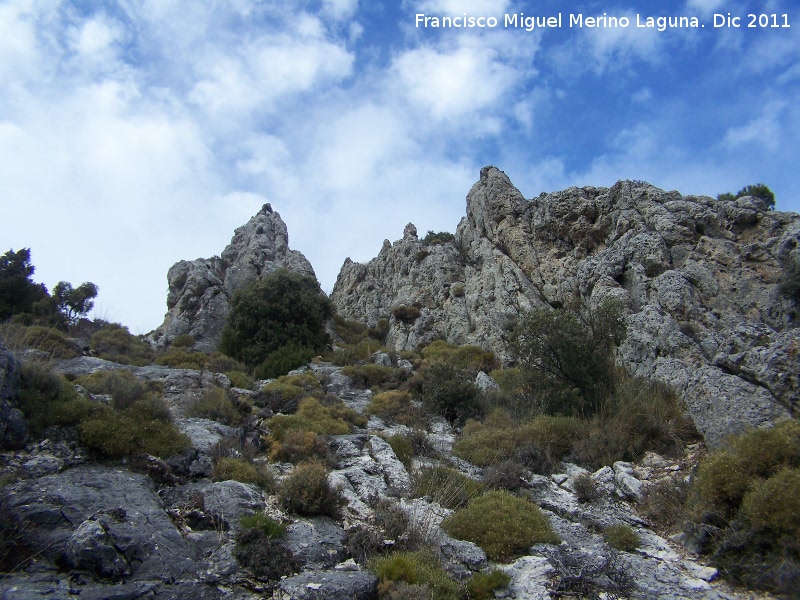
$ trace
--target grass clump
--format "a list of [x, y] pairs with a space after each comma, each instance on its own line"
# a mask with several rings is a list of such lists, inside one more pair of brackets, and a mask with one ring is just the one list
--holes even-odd
[[129, 371], [125, 369], [116, 369], [112, 370], [97, 371], [74, 381], [92, 394], [108, 394], [112, 396], [114, 408], [121, 410], [149, 396], [161, 393], [162, 387], [160, 383], [151, 381], [144, 382], [139, 380]]
[[292, 415], [278, 415], [268, 420], [267, 425], [273, 440], [282, 441], [287, 431], [292, 430], [309, 431], [322, 435], [342, 435], [351, 433], [353, 426], [364, 427], [367, 422], [366, 417], [349, 408], [340, 401], [328, 406], [324, 405], [314, 398], [309, 398], [302, 399], [296, 413]]
[[462, 346], [450, 344], [443, 340], [435, 340], [421, 350], [422, 357], [430, 364], [445, 363], [461, 369], [466, 369], [476, 372], [481, 370], [487, 373], [500, 366], [494, 354], [474, 345], [466, 345]]
[[282, 483], [278, 492], [278, 499], [280, 503], [286, 510], [305, 516], [326, 515], [336, 518], [345, 502], [340, 490], [329, 483], [328, 476], [328, 470], [320, 462], [310, 461], [296, 466], [289, 476]]
[[80, 355], [79, 349], [74, 342], [67, 337], [65, 333], [55, 328], [39, 325], [24, 325], [20, 323], [11, 322], [0, 324], [0, 338], [6, 346], [14, 352], [18, 350], [32, 348], [46, 352], [51, 358], [64, 359], [72, 358]]
[[272, 489], [274, 486], [274, 478], [269, 470], [264, 465], [257, 465], [243, 458], [229, 456], [225, 457], [221, 457], [214, 462], [212, 477], [215, 481], [226, 481], [231, 480], [256, 485], [264, 489]]
[[371, 363], [367, 363], [362, 365], [350, 365], [346, 366], [342, 369], [342, 373], [350, 377], [355, 379], [355, 386], [365, 388], [376, 388], [391, 383], [397, 384], [399, 379], [406, 374], [404, 370], [396, 370], [391, 367]]
[[409, 471], [412, 465], [414, 453], [414, 448], [408, 437], [403, 435], [394, 435], [386, 438], [386, 440], [400, 461]]
[[277, 412], [288, 414], [296, 412], [301, 399], [307, 397], [322, 398], [324, 394], [320, 383], [312, 373], [305, 373], [291, 376], [284, 375], [262, 387], [256, 399], [256, 404]]
[[401, 423], [407, 425], [411, 425], [419, 420], [419, 411], [412, 401], [412, 397], [408, 392], [396, 390], [391, 390], [374, 395], [365, 411], [367, 415], [374, 415], [385, 421]]
[[495, 597], [494, 591], [508, 586], [511, 580], [510, 576], [497, 568], [487, 572], [479, 572], [474, 574], [467, 582], [467, 590], [469, 600], [489, 600]]
[[262, 513], [247, 515], [240, 517], [240, 524], [242, 529], [258, 529], [262, 531], [267, 539], [276, 539], [282, 536], [286, 528], [284, 524], [277, 521]]
[[258, 524], [256, 526], [243, 528], [236, 537], [234, 555], [241, 565], [251, 570], [256, 577], [269, 581], [278, 581], [282, 577], [293, 573], [299, 570], [300, 566], [291, 553], [277, 538], [272, 531], [265, 531], [263, 527]]
[[[369, 568], [379, 579], [379, 595], [383, 598], [395, 598], [414, 597], [427, 598], [433, 600], [459, 600], [462, 595], [460, 585], [452, 580], [441, 566], [435, 555], [429, 551], [415, 551], [411, 552], [394, 552], [385, 556], [377, 557], [369, 562]], [[409, 592], [422, 595], [407, 596]], [[402, 596], [397, 592], [403, 590]]]
[[621, 551], [632, 552], [640, 546], [641, 541], [637, 533], [628, 525], [621, 524], [619, 525], [613, 525], [606, 528], [603, 533], [604, 539], [611, 547]]
[[198, 398], [192, 401], [187, 408], [186, 412], [187, 416], [213, 420], [228, 425], [235, 425], [242, 421], [243, 415], [236, 408], [233, 403], [224, 390], [218, 387], [207, 390]]
[[284, 431], [280, 439], [271, 439], [269, 458], [273, 461], [297, 464], [312, 459], [323, 461], [328, 461], [328, 444], [323, 438], [312, 431], [306, 431], [295, 429], [289, 429]]
[[139, 337], [132, 335], [127, 328], [119, 324], [109, 324], [102, 329], [93, 334], [90, 340], [90, 347], [100, 358], [114, 362], [138, 366], [145, 366], [152, 363], [155, 357], [155, 353], [149, 344]]
[[454, 512], [443, 521], [442, 528], [453, 537], [474, 542], [485, 551], [490, 560], [501, 562], [507, 562], [523, 554], [534, 544], [541, 543], [556, 544], [559, 540], [546, 518], [535, 504], [526, 499], [517, 497], [504, 490], [500, 490], [487, 493], [471, 500], [466, 507]]
[[443, 466], [422, 467], [412, 473], [412, 484], [414, 492], [414, 497], [428, 497], [433, 501], [446, 508], [455, 509], [463, 507], [472, 499], [483, 493], [484, 487], [481, 483], [474, 480], [455, 469]]

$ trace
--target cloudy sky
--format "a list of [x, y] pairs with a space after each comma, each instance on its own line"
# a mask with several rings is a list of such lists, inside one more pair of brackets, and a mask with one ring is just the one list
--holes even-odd
[[[464, 212], [466, 194], [486, 163], [501, 167], [527, 198], [573, 185], [609, 186], [619, 179], [639, 179], [687, 194], [715, 195], [761, 181], [775, 190], [778, 210], [800, 211], [800, 4], [795, 0], [267, 0], [125, 0], [112, 1], [0, 0], [0, 249], [31, 247], [36, 279], [51, 288], [60, 280], [96, 283], [100, 289], [95, 316], [126, 324], [137, 334], [159, 326], [166, 308], [166, 271], [176, 261], [220, 254], [234, 231], [268, 201], [289, 227], [290, 245], [309, 257], [326, 292], [331, 290], [344, 258], [365, 261], [377, 254], [384, 239], [398, 240], [407, 221], [415, 223], [421, 234], [430, 229], [453, 231]], [[416, 15], [496, 17], [497, 27], [440, 29], [415, 27]], [[504, 27], [504, 15], [523, 12], [527, 16], [562, 15], [563, 27], [531, 30]], [[630, 18], [629, 28], [569, 28], [569, 14], [598, 15]], [[648, 16], [696, 16], [704, 28], [636, 28], [637, 13], [643, 24]], [[742, 17], [740, 28], [713, 27], [714, 13]], [[766, 22], [790, 27], [748, 28], [748, 13], [771, 15]]]

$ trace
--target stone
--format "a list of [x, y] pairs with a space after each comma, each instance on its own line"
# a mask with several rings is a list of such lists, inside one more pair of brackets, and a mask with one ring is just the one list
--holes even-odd
[[346, 556], [344, 544], [346, 536], [344, 530], [330, 518], [324, 517], [299, 520], [289, 525], [281, 538], [282, 543], [307, 570], [332, 568], [344, 560]]
[[289, 249], [288, 230], [280, 216], [268, 203], [243, 226], [236, 229], [230, 243], [219, 257], [178, 262], [169, 269], [167, 276], [169, 287], [167, 299], [167, 312], [163, 324], [147, 337], [157, 347], [166, 347], [178, 336], [188, 334], [194, 336], [196, 349], [208, 352], [216, 350], [230, 310], [229, 300], [235, 292], [281, 268], [315, 277], [314, 269], [302, 253]]
[[326, 571], [309, 571], [282, 580], [279, 585], [280, 595], [281, 600], [372, 600], [377, 592], [378, 577], [367, 571], [346, 571], [328, 570]]
[[638, 502], [642, 499], [643, 483], [636, 476], [633, 466], [629, 463], [621, 461], [616, 461], [613, 466], [617, 488], [621, 496]]
[[12, 352], [0, 341], [0, 449], [7, 449], [14, 450], [24, 447], [28, 439], [28, 427], [24, 414], [14, 405], [19, 393], [20, 379], [19, 363]]
[[[593, 306], [610, 297], [625, 302], [628, 310], [627, 338], [618, 351], [619, 362], [635, 375], [666, 382], [682, 397], [706, 442], [715, 447], [729, 434], [774, 422], [797, 411], [800, 354], [793, 350], [800, 342], [796, 302], [782, 296], [779, 287], [787, 261], [800, 258], [800, 215], [769, 210], [759, 200], [718, 201], [708, 197], [686, 196], [638, 181], [620, 181], [610, 188], [575, 187], [526, 200], [501, 170], [486, 166], [466, 198], [466, 215], [459, 224], [452, 243], [425, 245], [408, 225], [401, 240], [384, 243], [377, 256], [364, 264], [345, 260], [330, 297], [339, 315], [375, 326], [383, 318], [390, 323], [385, 343], [395, 351], [410, 350], [439, 338], [455, 344], [476, 344], [509, 363], [508, 334], [524, 310], [563, 305], [577, 292]], [[393, 308], [402, 305], [419, 306], [419, 316], [412, 320], [395, 318]]]
[[475, 385], [482, 391], [495, 390], [499, 390], [500, 386], [488, 375], [482, 371], [479, 371], [477, 375], [476, 374]]

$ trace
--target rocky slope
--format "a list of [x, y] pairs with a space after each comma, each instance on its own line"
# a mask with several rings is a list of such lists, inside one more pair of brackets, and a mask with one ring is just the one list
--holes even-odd
[[175, 338], [183, 334], [193, 335], [196, 349], [210, 352], [216, 349], [229, 312], [229, 301], [234, 292], [280, 268], [284, 268], [315, 277], [313, 268], [302, 253], [289, 249], [287, 226], [269, 204], [265, 204], [259, 212], [244, 226], [236, 229], [230, 243], [219, 257], [178, 262], [170, 268], [167, 276], [169, 284], [167, 303], [168, 310], [163, 324], [148, 337], [158, 347], [169, 345]]
[[[640, 466], [617, 462], [592, 474], [599, 496], [590, 502], [578, 502], [572, 483], [584, 470], [574, 465], [563, 465], [563, 471], [549, 477], [527, 473], [520, 492], [538, 503], [562, 541], [561, 545], [536, 544], [526, 555], [508, 564], [490, 565], [483, 550], [470, 542], [451, 539], [438, 525], [449, 512], [429, 497], [413, 498], [409, 472], [382, 436], [401, 433], [407, 428], [371, 417], [366, 428], [328, 438], [335, 465], [328, 478], [342, 489], [347, 502], [340, 520], [323, 517], [302, 518], [282, 511], [273, 493], [236, 481], [209, 481], [216, 444], [245, 437], [256, 441], [267, 433], [257, 423], [235, 429], [210, 420], [184, 417], [185, 406], [201, 392], [215, 386], [230, 389], [225, 375], [162, 367], [128, 367], [85, 356], [56, 363], [56, 370], [77, 377], [100, 370], [129, 369], [138, 379], [162, 381], [166, 401], [181, 430], [192, 439], [192, 448], [163, 462], [150, 456], [146, 467], [95, 463], [70, 438], [32, 441], [21, 450], [0, 454], [4, 477], [18, 481], [7, 487], [6, 509], [39, 551], [29, 562], [0, 580], [2, 598], [146, 598], [175, 599], [192, 598], [375, 599], [378, 579], [356, 562], [359, 534], [377, 528], [376, 499], [407, 514], [412, 527], [419, 528], [440, 549], [447, 571], [458, 580], [494, 565], [511, 577], [503, 597], [546, 600], [579, 585], [585, 591], [624, 585], [627, 597], [739, 599], [717, 583], [715, 570], [696, 563], [682, 549], [652, 532], [633, 506], [643, 489], [663, 476], [686, 477], [688, 465], [651, 455]], [[296, 574], [270, 584], [239, 564], [235, 539], [243, 515], [266, 514], [289, 525], [281, 539], [296, 561]], [[327, 392], [361, 413], [372, 395], [334, 364], [322, 363], [308, 366]], [[415, 469], [434, 464], [451, 464], [473, 478], [482, 479], [483, 470], [451, 456], [450, 449], [456, 436], [443, 419], [434, 419], [424, 433], [437, 456], [415, 459]], [[636, 530], [642, 542], [638, 550], [624, 553], [609, 546], [597, 532], [611, 524], [628, 524]], [[290, 464], [271, 465], [279, 478], [292, 469]], [[388, 354], [377, 354], [372, 360], [382, 365], [391, 360]]]
[[[480, 345], [508, 361], [507, 336], [522, 311], [541, 306], [561, 306], [576, 293], [594, 304], [609, 296], [623, 300], [628, 308], [628, 337], [619, 351], [619, 361], [633, 373], [666, 381], [681, 393], [706, 440], [713, 445], [728, 433], [773, 420], [795, 411], [800, 387], [800, 330], [797, 304], [781, 295], [778, 288], [785, 268], [791, 259], [800, 259], [800, 215], [770, 211], [760, 199], [748, 197], [725, 201], [666, 192], [644, 182], [620, 181], [611, 188], [572, 188], [526, 200], [501, 170], [486, 166], [467, 197], [467, 213], [458, 226], [453, 243], [424, 245], [412, 224], [406, 226], [402, 240], [384, 243], [377, 257], [364, 265], [345, 260], [331, 297], [339, 315], [375, 326], [381, 318], [389, 321], [388, 345], [400, 351], [441, 337], [452, 343]], [[394, 310], [402, 305], [418, 307], [419, 317], [403, 312]]]

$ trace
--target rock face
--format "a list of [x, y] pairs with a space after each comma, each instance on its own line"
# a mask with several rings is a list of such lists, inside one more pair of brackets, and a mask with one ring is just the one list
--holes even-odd
[[0, 341], [0, 449], [16, 449], [24, 446], [28, 437], [28, 430], [27, 423], [23, 414], [14, 404], [19, 393], [20, 380], [19, 363], [7, 347]]
[[494, 351], [502, 360], [508, 360], [507, 337], [521, 311], [547, 306], [561, 306], [576, 293], [593, 304], [611, 296], [628, 304], [628, 337], [619, 351], [619, 360], [634, 374], [666, 381], [682, 394], [698, 427], [712, 445], [728, 434], [793, 413], [798, 400], [800, 363], [800, 318], [796, 304], [778, 291], [784, 269], [791, 260], [800, 258], [800, 215], [770, 211], [760, 199], [747, 197], [728, 202], [664, 191], [644, 182], [622, 181], [609, 188], [572, 188], [526, 200], [499, 169], [486, 166], [467, 197], [467, 215], [459, 223], [454, 242], [426, 246], [409, 223], [402, 239], [392, 244], [387, 239], [377, 257], [364, 265], [345, 260], [331, 297], [339, 315], [376, 325], [381, 318], [389, 321], [388, 345], [399, 351], [439, 338], [460, 344], [475, 344]]
[[287, 226], [269, 204], [265, 205], [245, 226], [236, 229], [230, 243], [219, 257], [178, 262], [170, 268], [167, 276], [169, 284], [167, 303], [168, 310], [163, 324], [149, 336], [152, 343], [162, 347], [168, 345], [181, 334], [191, 334], [195, 339], [195, 348], [209, 352], [216, 349], [229, 312], [229, 301], [234, 292], [278, 269], [283, 268], [316, 277], [313, 268], [302, 253], [289, 249]]

